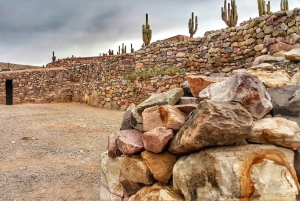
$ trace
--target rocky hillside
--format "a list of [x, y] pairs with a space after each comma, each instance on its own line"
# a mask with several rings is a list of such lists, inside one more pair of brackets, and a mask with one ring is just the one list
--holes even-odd
[[37, 69], [42, 67], [40, 66], [34, 66], [28, 65], [16, 64], [8, 63], [0, 62], [0, 72], [3, 71], [14, 71], [18, 70], [33, 69]]

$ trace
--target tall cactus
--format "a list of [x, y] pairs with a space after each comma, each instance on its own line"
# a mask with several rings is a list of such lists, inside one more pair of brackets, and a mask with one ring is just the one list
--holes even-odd
[[134, 48], [132, 46], [132, 42], [131, 44], [131, 53], [134, 53]]
[[152, 37], [152, 30], [150, 29], [150, 25], [148, 23], [148, 13], [146, 13], [146, 25], [142, 25], [142, 26], [143, 41], [146, 47], [147, 46], [150, 44]]
[[281, 11], [285, 11], [289, 10], [288, 0], [281, 0], [281, 4], [280, 5]]
[[124, 54], [126, 53], [126, 45], [124, 48], [124, 43], [122, 43], [122, 50], [121, 50], [123, 55]]
[[56, 60], [55, 52], [53, 50], [52, 62], [55, 62]]
[[193, 38], [193, 36], [196, 32], [198, 28], [198, 24], [197, 17], [196, 15], [195, 22], [194, 21], [194, 14], [192, 11], [192, 18], [190, 19], [189, 20], [188, 24], [190, 36], [190, 38]]
[[[228, 2], [228, 10], [227, 7], [227, 2], [228, 1], [224, 0], [224, 7], [221, 8], [222, 18], [222, 19], [226, 24], [227, 26], [232, 27], [236, 26], [238, 19], [237, 7], [235, 1], [236, 0], [231, 0], [231, 5]], [[229, 7], [231, 6], [231, 8]]]
[[[267, 6], [264, 0], [257, 0], [258, 4], [259, 16], [268, 15], [272, 14], [271, 13], [271, 9], [270, 2], [269, 0]], [[267, 11], [266, 9], [267, 7]]]

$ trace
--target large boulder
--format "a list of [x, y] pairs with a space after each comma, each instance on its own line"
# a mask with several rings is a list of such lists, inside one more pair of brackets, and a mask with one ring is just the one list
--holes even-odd
[[273, 118], [265, 118], [254, 122], [253, 132], [251, 133], [249, 138], [247, 138], [248, 141], [258, 143], [267, 144], [271, 144], [275, 145], [289, 148], [295, 150], [299, 147], [300, 147], [300, 129], [297, 123], [293, 121], [290, 121], [281, 117], [275, 117]]
[[199, 94], [200, 90], [201, 91], [208, 86], [213, 83], [215, 83], [223, 80], [227, 78], [211, 77], [210, 77], [199, 75], [189, 75], [191, 76], [187, 76], [186, 78], [190, 86], [191, 91], [194, 97], [198, 98]]
[[198, 94], [201, 99], [209, 99], [219, 101], [234, 101], [239, 102], [246, 108], [247, 108], [255, 119], [260, 119], [266, 115], [272, 108], [271, 98], [260, 80], [255, 76], [245, 73], [239, 73], [223, 81], [210, 85]]
[[140, 152], [144, 150], [144, 146], [142, 140], [142, 132], [139, 131], [134, 129], [130, 129], [132, 130], [122, 130], [118, 132], [117, 145], [119, 150], [125, 155], [132, 155]]
[[175, 163], [177, 160], [176, 156], [168, 152], [165, 152], [157, 154], [147, 151], [145, 151], [141, 153], [141, 155], [143, 159], [146, 163], [154, 177], [159, 182], [167, 184], [172, 175], [173, 167]]
[[300, 92], [299, 85], [289, 85], [285, 86], [276, 88], [271, 88], [267, 89], [271, 97], [273, 106], [273, 110], [272, 111], [273, 115], [277, 115], [278, 114], [286, 116], [300, 116]]
[[124, 193], [122, 184], [120, 183], [121, 173], [120, 163], [120, 159], [119, 157], [115, 158], [112, 158], [108, 156], [108, 152], [103, 152], [105, 153], [102, 153], [100, 158], [101, 160], [101, 174], [100, 185], [101, 183], [100, 192], [100, 200], [113, 201], [121, 201], [123, 197]]
[[227, 102], [204, 100], [193, 113], [182, 128], [179, 131], [172, 140], [169, 149], [170, 152], [178, 155], [184, 155], [201, 149], [206, 147], [227, 145], [231, 145], [246, 139], [248, 135], [252, 130], [252, 126], [253, 122], [251, 114], [237, 102]]
[[289, 84], [290, 82], [291, 77], [283, 70], [273, 71], [268, 71], [252, 70], [248, 70], [247, 73], [258, 77], [264, 85], [268, 88], [273, 88], [283, 86]]
[[164, 151], [166, 147], [170, 140], [174, 137], [174, 133], [172, 129], [169, 129], [165, 127], [158, 127], [146, 132], [142, 135], [142, 138], [145, 149], [154, 153], [160, 153]]
[[183, 197], [175, 191], [170, 186], [164, 185], [160, 183], [155, 183], [154, 185], [150, 186], [146, 186], [141, 189], [138, 193], [130, 197], [128, 201], [184, 201]]
[[174, 130], [178, 130], [182, 127], [185, 122], [185, 117], [187, 116], [174, 106], [168, 105], [159, 105], [161, 106], [156, 106], [145, 109], [142, 114], [143, 120], [143, 129], [144, 131], [148, 131], [158, 127], [166, 127]]
[[173, 185], [175, 190], [180, 190], [184, 196], [186, 201], [218, 200], [222, 201], [233, 200], [259, 200], [263, 201], [270, 200], [276, 200], [295, 201], [298, 193], [299, 185], [297, 179], [296, 173], [293, 167], [294, 153], [291, 149], [276, 147], [272, 145], [246, 145], [243, 146], [211, 148], [203, 150], [181, 158], [176, 163], [173, 170]]
[[150, 185], [154, 183], [154, 179], [152, 174], [151, 174], [150, 170], [145, 162], [140, 156], [134, 156], [130, 157], [124, 156], [123, 157], [119, 157], [120, 159], [120, 171], [123, 177], [127, 180], [131, 182], [144, 184], [146, 185]]
[[175, 88], [166, 92], [158, 94], [154, 94], [152, 95], [146, 100], [137, 106], [136, 108], [132, 109], [131, 118], [131, 126], [141, 131], [143, 130], [143, 123], [142, 112], [147, 108], [159, 105], [175, 105], [175, 104], [184, 94], [183, 89], [181, 88]]

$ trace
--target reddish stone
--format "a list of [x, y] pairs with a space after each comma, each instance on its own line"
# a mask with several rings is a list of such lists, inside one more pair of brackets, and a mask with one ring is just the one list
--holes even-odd
[[143, 142], [145, 149], [154, 153], [160, 153], [164, 151], [168, 143], [174, 136], [173, 130], [165, 127], [159, 127], [152, 130], [145, 132], [142, 137]]
[[178, 109], [186, 114], [188, 114], [194, 110], [198, 107], [198, 104], [188, 104], [184, 105], [175, 105], [176, 109], [177, 107]]
[[131, 130], [123, 130], [118, 132], [118, 134], [117, 145], [120, 151], [125, 155], [132, 155], [140, 152], [144, 150], [144, 148], [142, 140], [142, 132], [141, 132], [137, 130], [133, 129]]
[[289, 50], [293, 49], [293, 47], [295, 46], [284, 43], [277, 43], [269, 46], [269, 50], [271, 55], [277, 52], [282, 51], [291, 51]]
[[164, 105], [162, 106], [156, 106], [145, 109], [143, 113], [142, 112], [143, 122], [143, 129], [144, 131], [148, 131], [158, 127], [165, 127], [170, 128], [174, 130], [179, 130], [183, 125], [185, 121], [185, 114], [175, 107], [170, 105]]
[[276, 39], [274, 38], [267, 38], [269, 39], [265, 39], [264, 42], [265, 46], [270, 46], [268, 45], [272, 44], [276, 43]]
[[108, 156], [112, 158], [115, 158], [122, 155], [122, 154], [117, 145], [116, 141], [118, 138], [119, 137], [115, 134], [111, 134], [108, 138]]
[[195, 98], [198, 98], [199, 94], [200, 90], [201, 91], [208, 86], [213, 83], [215, 83], [224, 79], [225, 78], [219, 78], [213, 77], [215, 78], [205, 76], [197, 75], [190, 75], [192, 76], [187, 76], [186, 79], [188, 80], [190, 87], [192, 93]]

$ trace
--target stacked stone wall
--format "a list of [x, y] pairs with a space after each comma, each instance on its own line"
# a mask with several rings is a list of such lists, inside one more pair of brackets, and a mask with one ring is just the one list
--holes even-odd
[[[77, 102], [84, 102], [93, 106], [114, 109], [125, 109], [131, 102], [138, 103], [148, 98], [150, 94], [163, 92], [181, 85], [185, 79], [185, 73], [173, 75], [163, 75], [145, 79], [126, 80], [125, 78], [135, 73], [157, 68], [177, 66], [186, 70], [187, 74], [198, 74], [211, 75], [215, 73], [229, 73], [235, 69], [251, 67], [252, 63], [258, 56], [276, 53], [282, 57], [281, 49], [287, 51], [300, 43], [300, 8], [292, 11], [280, 12], [243, 22], [240, 26], [205, 33], [204, 37], [192, 39], [181, 36], [177, 36], [164, 40], [158, 41], [131, 54], [127, 54], [108, 56], [87, 57], [81, 58], [75, 57], [59, 60], [48, 64], [46, 70], [30, 71], [15, 71], [8, 74], [4, 72], [0, 73], [0, 99], [2, 104], [5, 97], [5, 79], [10, 76], [14, 79], [14, 87], [20, 87], [14, 90], [15, 103], [31, 102], [36, 99], [47, 101], [71, 100]], [[40, 83], [44, 84], [43, 80], [49, 80], [49, 75], [52, 71], [57, 72], [57, 77], [50, 79], [50, 83], [59, 87], [49, 91], [40, 88]], [[288, 71], [292, 75], [299, 70], [299, 65], [296, 61]], [[61, 96], [61, 88], [68, 89], [68, 93]], [[33, 87], [31, 80], [40, 80]], [[49, 98], [51, 94], [55, 94], [56, 100]], [[28, 94], [29, 91], [35, 91], [33, 95]], [[282, 63], [282, 68], [285, 68], [285, 63]], [[61, 76], [63, 79], [56, 78]]]

